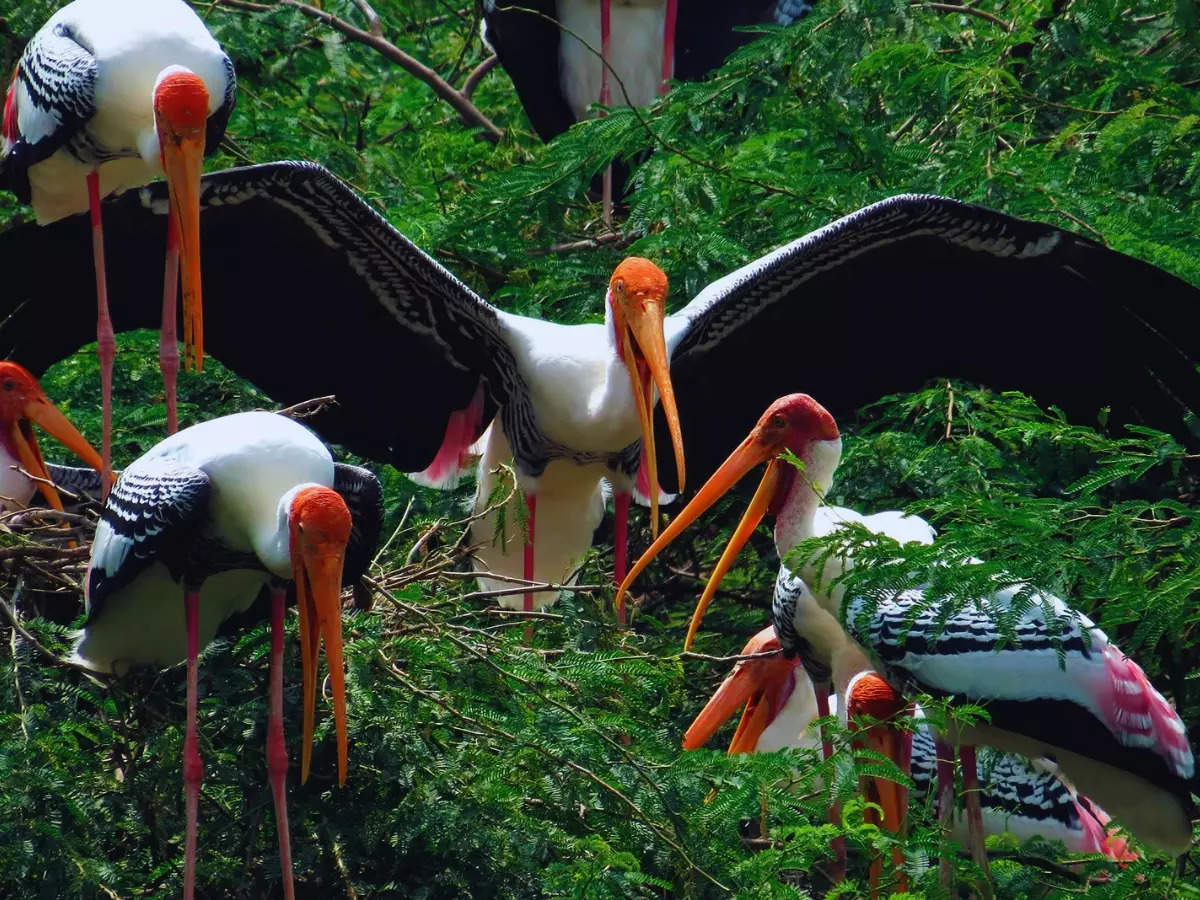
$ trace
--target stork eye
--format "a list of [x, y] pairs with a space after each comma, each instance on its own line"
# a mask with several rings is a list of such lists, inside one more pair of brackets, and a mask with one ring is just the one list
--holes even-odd
[[4, 391], [11, 391], [15, 390], [16, 386], [15, 381], [11, 379], [7, 379], [4, 383]]
[[614, 286], [616, 291], [620, 293], [625, 293], [625, 283], [623, 279], [617, 279]]
[[770, 425], [775, 428], [782, 428], [786, 427], [788, 423], [786, 417], [780, 413], [775, 413], [770, 420]]

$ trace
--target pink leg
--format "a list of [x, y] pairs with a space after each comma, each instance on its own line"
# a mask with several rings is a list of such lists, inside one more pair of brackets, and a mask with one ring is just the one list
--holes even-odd
[[665, 94], [667, 90], [667, 81], [673, 77], [674, 44], [677, 14], [677, 0], [667, 0], [665, 15], [662, 63], [662, 80], [659, 90], [659, 94]]
[[[844, 838], [838, 837], [831, 841], [831, 848], [834, 854], [834, 861], [828, 868], [829, 877], [833, 883], [837, 884], [844, 880], [847, 868], [847, 851]], [[818, 717], [830, 716], [829, 697], [829, 682], [825, 681], [814, 685], [816, 696]], [[841, 803], [835, 802], [829, 808], [828, 815], [830, 824], [841, 825]], [[833, 742], [827, 739], [822, 727], [822, 748], [823, 758], [827, 760], [833, 756]]]
[[178, 226], [174, 215], [168, 215], [168, 226], [159, 357], [167, 409], [167, 434], [173, 434], [178, 430], [177, 409], [177, 375], [181, 366], [177, 340], [176, 303], [179, 280], [179, 245]]
[[198, 750], [196, 724], [199, 590], [185, 587], [185, 613], [187, 632], [187, 722], [184, 749], [183, 772], [186, 796], [185, 869], [184, 900], [192, 900], [194, 893], [197, 813], [199, 789], [202, 778], [203, 766]]
[[115, 353], [115, 338], [108, 307], [98, 171], [93, 170], [87, 177], [93, 244], [93, 252], [96, 277], [98, 315], [97, 320], [97, 338], [102, 387], [102, 451], [104, 490], [106, 495], [111, 486], [108, 480], [111, 467], [112, 425], [112, 388]]
[[[952, 820], [955, 803], [954, 756], [953, 747], [939, 739], [936, 743], [938, 792], [937, 797], [938, 822], [944, 837], [948, 836]], [[943, 854], [939, 864], [941, 885], [948, 890], [953, 886], [954, 865], [947, 855]]]
[[[523, 576], [526, 581], [532, 581], [534, 576], [535, 517], [536, 511], [536, 496], [531, 493], [526, 493], [526, 501], [528, 514], [527, 523], [527, 537], [524, 549], [524, 561]], [[524, 595], [524, 611], [533, 611], [533, 591], [527, 591]]]
[[[614, 554], [615, 558], [614, 569], [614, 580], [619, 585], [623, 582], [627, 573], [627, 543], [628, 519], [631, 495], [628, 491], [616, 492], [614, 499], [614, 517], [615, 521]], [[626, 620], [624, 603], [623, 598], [617, 609], [618, 625], [624, 625]]]
[[981, 793], [978, 777], [976, 761], [976, 747], [963, 745], [960, 749], [960, 757], [962, 765], [970, 851], [973, 859], [987, 877], [989, 870], [985, 847], [980, 797]]
[[[608, 67], [610, 58], [611, 18], [611, 0], [601, 0], [601, 51], [603, 60], [601, 78], [600, 103], [606, 107], [611, 105]], [[613, 202], [612, 165], [606, 167], [602, 179], [602, 213], [605, 224], [611, 226]]]
[[288, 760], [283, 731], [282, 675], [283, 661], [284, 613], [286, 594], [284, 587], [272, 586], [271, 591], [272, 610], [270, 688], [270, 713], [267, 741], [267, 762], [276, 814], [284, 895], [285, 900], [294, 900], [294, 893], [285, 787]]

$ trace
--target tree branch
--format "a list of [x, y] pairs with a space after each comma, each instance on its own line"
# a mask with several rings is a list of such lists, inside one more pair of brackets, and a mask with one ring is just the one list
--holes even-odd
[[461, 92], [464, 97], [470, 99], [478, 85], [487, 74], [498, 65], [499, 61], [498, 56], [494, 54], [482, 62], [471, 71], [465, 81]]
[[[496, 143], [504, 136], [504, 132], [490, 121], [464, 94], [458, 91], [433, 70], [380, 35], [365, 31], [342, 19], [314, 6], [295, 0], [281, 0], [275, 5], [252, 4], [244, 0], [215, 0], [220, 5], [255, 11], [268, 11], [283, 6], [289, 6], [337, 31], [351, 40], [366, 45], [430, 86], [436, 94], [452, 106], [466, 124], [480, 128], [487, 140]], [[367, 5], [359, 0], [360, 7]]]

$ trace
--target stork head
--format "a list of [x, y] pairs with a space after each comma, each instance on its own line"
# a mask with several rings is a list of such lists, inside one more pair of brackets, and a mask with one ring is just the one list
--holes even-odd
[[35, 423], [98, 471], [102, 471], [102, 460], [94, 449], [63, 414], [52, 404], [34, 377], [22, 365], [9, 361], [0, 361], [0, 441], [27, 472], [41, 479], [37, 485], [49, 506], [62, 511], [63, 506], [57, 492], [52, 485], [32, 427]]
[[292, 570], [297, 589], [304, 693], [304, 728], [302, 752], [302, 782], [307, 779], [310, 764], [316, 688], [317, 655], [323, 638], [328, 659], [337, 731], [339, 784], [343, 785], [346, 777], [347, 743], [340, 598], [343, 564], [352, 526], [350, 512], [341, 496], [328, 487], [313, 485], [300, 488], [291, 500], [289, 516]]
[[153, 96], [154, 115], [162, 164], [168, 184], [170, 213], [174, 225], [168, 240], [177, 240], [179, 249], [184, 323], [185, 361], [189, 369], [203, 370], [203, 340], [201, 278], [199, 250], [199, 193], [209, 111], [209, 94], [204, 82], [198, 75], [180, 66], [169, 66], [158, 75]]
[[[852, 679], [846, 689], [846, 711], [856, 747], [864, 747], [883, 755], [897, 765], [906, 776], [910, 772], [912, 737], [910, 732], [897, 726], [896, 719], [907, 712], [907, 703], [877, 672], [861, 672]], [[866, 820], [893, 833], [900, 833], [904, 825], [908, 807], [908, 788], [890, 779], [865, 775], [860, 778], [860, 788], [865, 799], [882, 809], [882, 823], [876, 810], [868, 808]], [[871, 865], [870, 879], [873, 888], [879, 882], [882, 871], [881, 861], [877, 859]], [[897, 854], [894, 860], [902, 873], [902, 860]]]
[[752, 637], [741, 651], [742, 656], [777, 651], [774, 655], [739, 661], [689, 727], [683, 739], [682, 747], [688, 751], [703, 746], [721, 726], [744, 705], [745, 709], [729, 748], [729, 754], [754, 751], [763, 732], [778, 715], [797, 687], [797, 669], [801, 664], [800, 657], [785, 658], [773, 627], [767, 627]]
[[722, 579], [765, 514], [779, 514], [791, 492], [797, 472], [794, 467], [777, 459], [787, 449], [803, 459], [811, 458], [815, 449], [823, 446], [835, 453], [840, 446], [840, 434], [832, 415], [807, 394], [791, 394], [774, 401], [760, 418], [745, 440], [736, 448], [662, 534], [650, 546], [630, 571], [618, 591], [616, 600], [619, 606], [632, 582], [657, 554], [735, 485], [747, 472], [765, 461], [768, 465], [758, 489], [718, 563], [698, 604], [685, 643], [685, 650], [689, 648], [705, 611]]
[[608, 295], [618, 351], [629, 372], [639, 417], [650, 485], [652, 531], [656, 536], [658, 524], [657, 508], [659, 493], [653, 419], [653, 389], [657, 387], [673, 444], [680, 492], [684, 491], [685, 479], [684, 454], [680, 427], [669, 369], [669, 361], [664, 332], [664, 324], [668, 283], [666, 274], [655, 264], [644, 258], [628, 257], [618, 265], [611, 278]]

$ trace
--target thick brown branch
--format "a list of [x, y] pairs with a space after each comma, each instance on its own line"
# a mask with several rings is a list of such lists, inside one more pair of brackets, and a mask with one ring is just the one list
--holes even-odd
[[389, 41], [381, 35], [365, 31], [342, 19], [314, 6], [295, 0], [281, 0], [274, 6], [248, 3], [244, 0], [215, 0], [218, 4], [235, 8], [265, 11], [282, 6], [289, 6], [337, 31], [349, 39], [370, 47], [431, 87], [435, 93], [454, 108], [465, 123], [481, 128], [484, 136], [493, 143], [498, 142], [503, 136], [503, 131], [495, 125], [464, 95], [444, 80], [436, 72]]
[[462, 90], [463, 96], [470, 99], [478, 85], [487, 74], [498, 65], [499, 61], [498, 57], [494, 54], [473, 69], [465, 81]]

